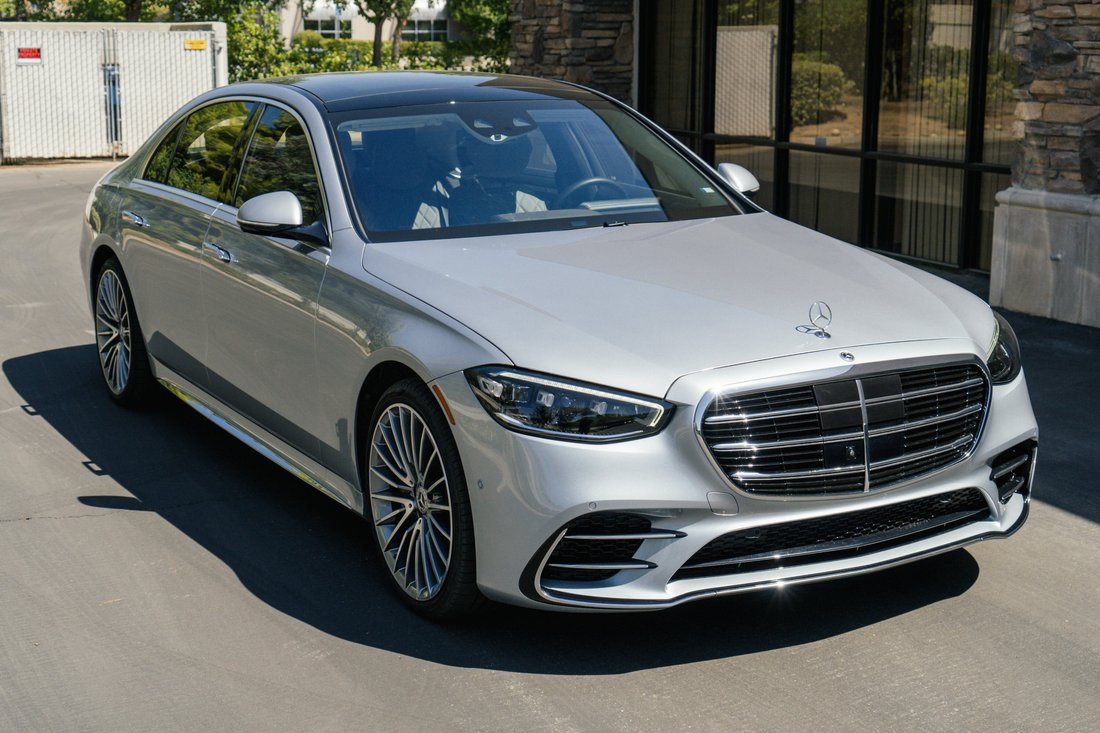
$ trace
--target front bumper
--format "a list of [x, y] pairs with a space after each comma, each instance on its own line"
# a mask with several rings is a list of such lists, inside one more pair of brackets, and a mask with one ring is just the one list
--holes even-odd
[[[993, 388], [985, 425], [978, 445], [966, 460], [915, 480], [859, 495], [799, 497], [762, 497], [739, 492], [723, 479], [697, 439], [694, 421], [696, 406], [712, 388], [770, 377], [840, 369], [838, 354], [831, 350], [699, 373], [678, 380], [666, 396], [678, 409], [664, 432], [644, 439], [608, 445], [592, 445], [544, 439], [508, 431], [492, 420], [475, 398], [460, 372], [437, 380], [455, 416], [455, 435], [463, 462], [473, 510], [479, 586], [487, 596], [513, 604], [588, 609], [659, 609], [701, 598], [864, 573], [954, 549], [987, 538], [1007, 536], [1020, 527], [1027, 517], [1030, 494], [1021, 491], [1002, 502], [991, 476], [991, 461], [1005, 450], [1036, 437], [1037, 431], [1024, 377]], [[839, 558], [699, 577], [676, 575], [702, 547], [727, 533], [873, 509], [972, 488], [982, 492], [990, 511], [983, 519], [904, 542]], [[647, 517], [655, 535], [642, 541], [633, 556], [640, 568], [624, 569], [600, 580], [549, 580], [543, 577], [547, 558], [567, 526], [582, 517], [599, 512], [625, 512]], [[967, 354], [974, 348], [965, 341], [943, 341], [849, 349], [862, 369], [873, 363]]]

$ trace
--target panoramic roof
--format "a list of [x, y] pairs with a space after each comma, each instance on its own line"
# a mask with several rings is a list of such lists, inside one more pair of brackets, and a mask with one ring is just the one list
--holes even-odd
[[533, 99], [541, 98], [596, 99], [592, 93], [565, 83], [522, 76], [447, 72], [392, 72], [357, 72], [308, 75], [287, 78], [278, 81], [307, 91], [319, 98], [329, 110], [334, 111], [455, 102]]

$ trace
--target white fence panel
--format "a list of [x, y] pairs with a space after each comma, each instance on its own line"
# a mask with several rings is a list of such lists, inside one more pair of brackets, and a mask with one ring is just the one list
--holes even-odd
[[[3, 138], [3, 159], [85, 157], [110, 155], [105, 118], [105, 102], [101, 63], [102, 33], [96, 30], [47, 31], [30, 29], [26, 30], [6, 30], [0, 34], [0, 120]], [[39, 49], [40, 58], [19, 58], [19, 49]]]
[[720, 134], [770, 137], [774, 131], [773, 108], [776, 65], [777, 26], [719, 26], [717, 35], [715, 95], [715, 132]]
[[189, 100], [216, 86], [215, 35], [212, 31], [189, 31], [166, 33], [135, 31], [107, 31], [116, 34], [115, 39], [118, 66], [121, 116], [121, 154], [131, 154], [174, 112]]

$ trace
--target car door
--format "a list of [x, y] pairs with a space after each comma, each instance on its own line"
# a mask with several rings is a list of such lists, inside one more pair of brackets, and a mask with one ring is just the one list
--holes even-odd
[[202, 246], [233, 151], [256, 103], [233, 101], [202, 106], [174, 127], [159, 144], [140, 177], [134, 179], [121, 195], [119, 209], [123, 262], [150, 353], [160, 363], [196, 385], [205, 386], [207, 376], [201, 359], [206, 339], [200, 305], [200, 259]]
[[325, 218], [322, 196], [310, 143], [300, 120], [289, 110], [271, 103], [261, 111], [241, 161], [239, 177], [225, 204], [214, 213], [201, 258], [201, 278], [206, 337], [205, 359], [213, 396], [309, 456], [316, 456], [316, 428], [310, 421], [316, 410], [317, 387], [314, 336], [316, 302], [328, 261], [328, 249], [290, 239], [242, 232], [236, 221], [237, 208], [247, 200], [261, 194], [286, 190], [298, 195], [306, 224]]

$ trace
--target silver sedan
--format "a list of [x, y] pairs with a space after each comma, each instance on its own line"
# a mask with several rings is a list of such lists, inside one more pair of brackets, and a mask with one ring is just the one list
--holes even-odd
[[99, 182], [87, 204], [81, 251], [104, 383], [116, 403], [135, 407], [161, 385], [228, 432], [368, 520], [367, 532], [398, 593], [415, 610], [437, 619], [471, 613], [486, 597], [516, 604], [573, 609], [658, 609], [699, 598], [862, 573], [1014, 532], [1027, 517], [1038, 435], [1012, 329], [981, 300], [925, 272], [794, 225], [762, 211], [747, 196], [759, 185], [748, 171], [728, 164], [712, 169], [664, 132], [622, 104], [573, 85], [518, 77], [421, 72], [309, 76], [234, 85], [205, 94], [172, 116], [139, 151]]

